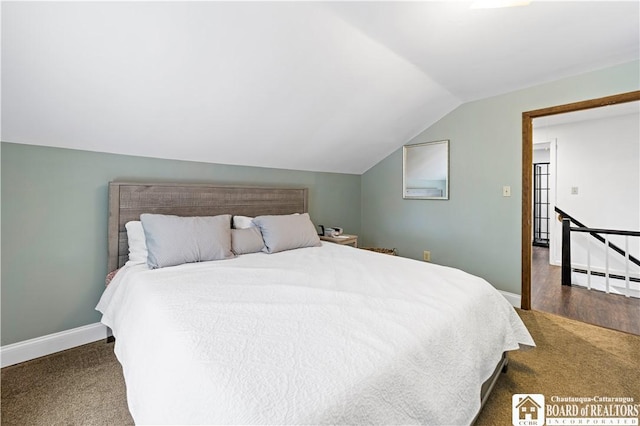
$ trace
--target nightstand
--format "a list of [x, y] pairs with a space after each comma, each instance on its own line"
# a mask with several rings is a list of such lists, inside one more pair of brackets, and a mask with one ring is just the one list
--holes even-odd
[[346, 234], [335, 237], [321, 236], [319, 238], [323, 241], [331, 242], [342, 245], [351, 245], [357, 248], [357, 244], [358, 236], [356, 235], [351, 235]]

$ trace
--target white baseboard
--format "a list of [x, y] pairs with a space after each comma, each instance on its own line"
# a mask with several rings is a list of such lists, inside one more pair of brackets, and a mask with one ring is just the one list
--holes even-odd
[[[625, 276], [626, 272], [624, 269], [609, 268], [609, 274], [611, 275], [615, 274], [616, 275]], [[572, 269], [577, 269], [588, 270], [588, 265], [580, 263], [572, 263], [571, 265]], [[591, 266], [591, 271], [601, 273], [605, 274], [606, 270], [604, 266]], [[552, 261], [550, 265], [561, 267], [563, 263], [560, 261]], [[632, 272], [630, 272], [630, 277], [636, 278], [640, 278], [640, 274]]]
[[106, 326], [100, 323], [92, 324], [36, 338], [0, 347], [0, 353], [1, 367], [5, 367], [82, 345], [107, 338], [107, 330]]
[[516, 294], [500, 290], [498, 290], [514, 307], [519, 308], [521, 307], [521, 296]]

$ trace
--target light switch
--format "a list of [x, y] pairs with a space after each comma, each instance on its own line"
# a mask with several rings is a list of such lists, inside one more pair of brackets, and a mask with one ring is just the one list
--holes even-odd
[[571, 194], [574, 195], [578, 195], [579, 189], [578, 191], [578, 187], [571, 187]]
[[509, 186], [503, 186], [503, 197], [510, 197], [511, 195], [511, 187]]

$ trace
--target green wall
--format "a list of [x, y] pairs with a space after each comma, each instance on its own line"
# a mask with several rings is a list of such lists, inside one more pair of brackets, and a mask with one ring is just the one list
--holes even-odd
[[[94, 308], [103, 290], [107, 252], [107, 183], [113, 180], [205, 182], [241, 184], [306, 186], [310, 188], [310, 213], [316, 223], [339, 225], [347, 232], [360, 234], [360, 245], [397, 248], [402, 256], [421, 259], [423, 249], [432, 251], [432, 262], [457, 267], [487, 279], [499, 289], [520, 294], [521, 158], [521, 113], [525, 111], [640, 89], [640, 62], [635, 62], [463, 105], [407, 143], [450, 139], [450, 201], [402, 200], [402, 152], [400, 148], [361, 176], [223, 165], [157, 159], [7, 143], [3, 141], [1, 151], [1, 276], [2, 346], [96, 322], [101, 318]], [[511, 198], [502, 198], [502, 185], [512, 186]]]
[[166, 160], [8, 143], [1, 144], [1, 236], [1, 280], [1, 344], [5, 345], [97, 322], [101, 316], [94, 309], [104, 288], [104, 278], [107, 272], [107, 220], [108, 182], [113, 180], [146, 181], [211, 182], [225, 184], [247, 184], [309, 187], [310, 193], [310, 214], [316, 224], [342, 225], [346, 232], [360, 233], [360, 176], [354, 175], [296, 171]]
[[[621, 93], [640, 89], [640, 70], [638, 61], [462, 105], [407, 143], [415, 143], [450, 139], [450, 200], [402, 200], [402, 148], [396, 151], [362, 175], [362, 209], [361, 244], [397, 248], [401, 256], [421, 259], [424, 250], [430, 250], [433, 262], [456, 267], [485, 278], [500, 290], [521, 294], [521, 265], [522, 133], [521, 128], [522, 112]], [[511, 185], [512, 197], [502, 198], [503, 185]]]

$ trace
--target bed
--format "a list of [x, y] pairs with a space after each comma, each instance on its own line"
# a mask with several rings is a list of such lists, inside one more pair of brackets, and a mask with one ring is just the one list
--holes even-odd
[[[197, 184], [109, 183], [109, 269], [120, 269], [106, 289], [97, 307], [116, 339], [115, 352], [123, 368], [130, 412], [137, 424], [472, 424], [506, 362], [505, 352], [536, 346], [511, 305], [486, 281], [456, 269], [320, 241], [302, 248], [269, 251], [275, 234], [269, 224], [284, 219], [302, 223], [308, 215], [308, 190], [304, 188], [258, 188]], [[180, 264], [150, 269], [146, 263], [130, 264], [126, 224], [147, 214], [192, 217], [224, 215], [255, 218], [264, 236], [264, 250], [212, 261]]]

